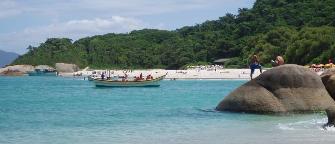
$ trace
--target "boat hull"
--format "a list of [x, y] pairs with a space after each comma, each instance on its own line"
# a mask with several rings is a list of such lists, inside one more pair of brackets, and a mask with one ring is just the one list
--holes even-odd
[[28, 72], [28, 75], [31, 76], [56, 76], [57, 75], [56, 72], [37, 72], [33, 71], [35, 72]]
[[90, 76], [86, 77], [88, 78], [88, 81], [92, 81], [96, 78], [94, 78]]
[[94, 84], [95, 82], [96, 87], [159, 87], [160, 85], [160, 81], [164, 79], [165, 76], [163, 76], [153, 80], [139, 81], [118, 81], [108, 80], [94, 79]]
[[113, 82], [113, 83], [102, 81], [95, 81], [96, 88], [97, 87], [158, 87], [160, 86], [159, 82], [152, 83], [148, 84], [144, 83], [138, 83], [132, 82], [131, 84], [128, 82]]

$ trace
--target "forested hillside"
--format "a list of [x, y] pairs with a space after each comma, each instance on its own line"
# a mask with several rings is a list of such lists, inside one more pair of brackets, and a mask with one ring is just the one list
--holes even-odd
[[227, 14], [217, 20], [209, 21], [193, 26], [188, 26], [172, 31], [156, 30], [148, 29], [133, 31], [128, 34], [108, 34], [83, 38], [73, 42], [69, 39], [65, 38], [51, 38], [37, 47], [28, 46], [29, 52], [15, 60], [14, 64], [31, 64], [33, 65], [44, 64], [52, 65], [57, 62], [75, 63], [82, 67], [88, 66], [102, 68], [167, 68], [172, 69], [179, 68], [187, 64], [206, 63], [210, 63], [219, 58], [232, 58], [225, 66], [232, 67], [247, 67], [248, 61], [251, 55], [255, 54], [259, 55], [262, 63], [266, 65], [278, 55], [283, 55], [288, 63], [306, 64], [313, 63], [324, 63], [330, 58], [335, 58], [335, 0], [257, 0], [251, 9], [242, 8], [237, 15]]

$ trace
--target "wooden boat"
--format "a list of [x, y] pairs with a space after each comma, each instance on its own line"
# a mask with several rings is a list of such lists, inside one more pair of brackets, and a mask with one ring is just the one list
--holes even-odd
[[105, 80], [98, 78], [100, 79], [95, 79], [93, 80], [97, 88], [98, 87], [159, 87], [160, 85], [160, 81], [164, 79], [166, 75], [165, 73], [165, 75], [149, 80], [134, 80], [130, 81], [124, 80], [123, 81], [117, 80]]

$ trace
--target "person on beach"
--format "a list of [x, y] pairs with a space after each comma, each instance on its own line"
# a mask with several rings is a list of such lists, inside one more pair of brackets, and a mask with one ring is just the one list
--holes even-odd
[[104, 71], [101, 75], [101, 79], [104, 80], [105, 76]]
[[282, 56], [277, 56], [274, 62], [274, 60], [271, 60], [271, 62], [273, 67], [279, 66], [284, 64], [284, 60]]
[[153, 78], [151, 74], [149, 74], [148, 76], [147, 74], [146, 80], [152, 80]]
[[257, 55], [253, 55], [251, 59], [251, 64], [249, 66], [251, 70], [250, 74], [250, 78], [253, 79], [252, 75], [254, 74], [255, 69], [260, 69], [260, 73], [262, 73], [262, 67], [260, 63]]

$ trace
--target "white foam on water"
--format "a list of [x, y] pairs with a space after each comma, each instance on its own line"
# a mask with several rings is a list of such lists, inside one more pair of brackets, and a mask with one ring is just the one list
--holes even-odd
[[[327, 118], [320, 118], [316, 119], [312, 119], [310, 120], [299, 121], [291, 123], [280, 123], [276, 126], [280, 129], [283, 130], [299, 130], [314, 129], [325, 130], [322, 127], [323, 125], [327, 123]], [[335, 131], [335, 128], [334, 129]]]
[[279, 129], [284, 130], [293, 130], [295, 129], [288, 124], [283, 124], [279, 123], [278, 126]]
[[324, 128], [322, 128], [320, 129], [324, 131], [335, 132], [335, 127], [328, 127], [328, 126]]

